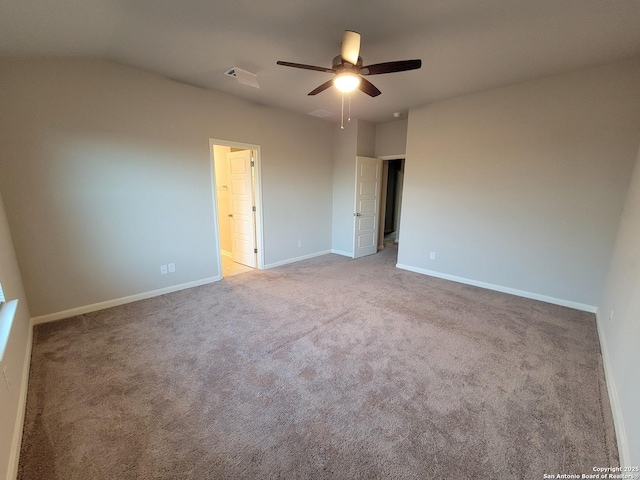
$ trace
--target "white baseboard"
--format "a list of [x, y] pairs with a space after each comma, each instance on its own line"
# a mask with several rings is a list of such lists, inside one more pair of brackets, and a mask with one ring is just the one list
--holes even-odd
[[203, 285], [218, 281], [223, 278], [220, 275], [216, 276], [172, 286], [147, 292], [88, 305], [53, 313], [35, 317], [31, 319], [34, 325], [54, 321], [100, 310], [153, 297]]
[[602, 324], [604, 320], [601, 315], [600, 310], [596, 311], [596, 322], [601, 351], [607, 389], [611, 407], [621, 467], [631, 467], [629, 447], [626, 434], [620, 402], [613, 374], [611, 370], [608, 347]]
[[522, 297], [541, 301], [592, 313], [596, 313], [597, 307], [572, 301], [557, 298], [535, 293], [520, 290], [456, 276], [433, 271], [408, 265], [400, 264], [396, 264], [396, 267], [402, 269], [434, 277], [483, 288]]
[[281, 261], [268, 264], [265, 265], [264, 268], [267, 269], [273, 268], [300, 261], [332, 253], [329, 249], [324, 251], [316, 252], [314, 253], [289, 259]]
[[25, 356], [23, 364], [23, 372], [21, 382], [18, 404], [18, 411], [15, 422], [14, 431], [9, 459], [9, 467], [7, 473], [7, 480], [16, 480], [18, 473], [19, 462], [26, 410], [26, 405], [28, 386], [33, 340], [33, 320], [29, 321], [28, 333]]
[[336, 254], [353, 258], [353, 253], [343, 251], [334, 249], [330, 250], [330, 253]]
[[221, 255], [231, 258], [233, 258], [233, 254], [231, 252], [224, 250], [221, 249]]

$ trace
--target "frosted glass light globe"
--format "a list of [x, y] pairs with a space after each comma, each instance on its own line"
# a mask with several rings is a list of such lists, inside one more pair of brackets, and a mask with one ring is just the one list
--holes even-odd
[[357, 75], [349, 72], [345, 72], [337, 75], [333, 80], [333, 83], [337, 89], [344, 93], [347, 93], [352, 91], [358, 87], [360, 83], [361, 78]]

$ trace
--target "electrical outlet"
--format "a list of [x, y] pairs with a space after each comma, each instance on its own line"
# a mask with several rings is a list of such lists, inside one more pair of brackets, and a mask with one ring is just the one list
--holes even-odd
[[168, 272], [171, 273], [175, 273], [176, 270], [175, 263], [169, 263], [168, 266]]
[[167, 265], [161, 265], [160, 267], [160, 271], [161, 275], [166, 275], [168, 273], [167, 269]]
[[612, 309], [609, 316], [609, 322], [612, 322], [614, 317], [614, 309]]
[[304, 241], [300, 240], [298, 242], [298, 248], [301, 248], [303, 246], [303, 242]]
[[435, 252], [430, 252], [430, 260], [435, 260], [436, 256]]
[[10, 390], [10, 385], [9, 378], [7, 370], [8, 366], [6, 364], [3, 369], [3, 374], [7, 390]]

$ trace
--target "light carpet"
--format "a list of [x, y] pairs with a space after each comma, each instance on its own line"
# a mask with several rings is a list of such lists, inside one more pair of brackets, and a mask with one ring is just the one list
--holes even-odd
[[25, 427], [19, 470], [21, 479], [354, 479], [542, 479], [544, 474], [591, 474], [593, 466], [617, 466], [618, 457], [594, 316], [583, 312], [394, 269], [397, 250], [388, 248], [375, 255], [357, 260], [328, 255], [265, 271], [254, 271], [212, 284], [35, 327]]

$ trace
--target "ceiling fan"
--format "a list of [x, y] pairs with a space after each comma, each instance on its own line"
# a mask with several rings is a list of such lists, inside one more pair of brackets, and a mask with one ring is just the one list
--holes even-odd
[[421, 59], [395, 61], [363, 66], [363, 59], [359, 56], [361, 35], [354, 31], [347, 30], [344, 34], [342, 43], [341, 54], [335, 57], [332, 62], [332, 68], [328, 68], [282, 61], [277, 61], [278, 65], [336, 74], [334, 78], [324, 83], [312, 91], [307, 95], [316, 95], [335, 85], [337, 89], [344, 93], [348, 93], [358, 88], [371, 97], [375, 97], [381, 94], [380, 90], [362, 76], [385, 74], [412, 70], [421, 68], [422, 63]]

